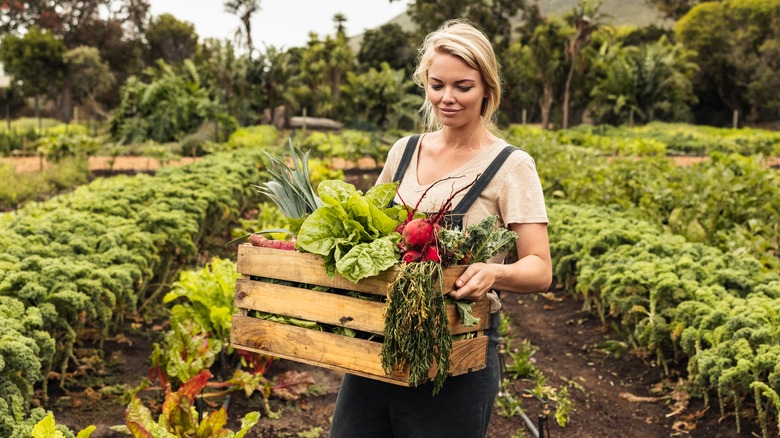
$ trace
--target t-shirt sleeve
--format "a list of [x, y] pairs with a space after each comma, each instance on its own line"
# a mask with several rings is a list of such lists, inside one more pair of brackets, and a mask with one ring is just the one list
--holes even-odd
[[533, 158], [524, 151], [512, 153], [506, 163], [506, 171], [502, 172], [504, 181], [501, 185], [501, 189], [498, 195], [498, 202], [504, 224], [519, 223], [548, 223], [543, 190]]

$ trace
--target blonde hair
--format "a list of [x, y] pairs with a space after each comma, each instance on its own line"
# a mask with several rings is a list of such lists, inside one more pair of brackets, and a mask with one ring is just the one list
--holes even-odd
[[[485, 34], [471, 24], [463, 20], [449, 20], [444, 23], [435, 31], [429, 34], [425, 39], [419, 50], [418, 64], [413, 76], [414, 82], [426, 91], [429, 84], [428, 79], [428, 73], [433, 57], [436, 53], [445, 53], [457, 56], [463, 60], [466, 64], [480, 72], [488, 95], [483, 102], [481, 113], [483, 122], [486, 126], [491, 127], [500, 103], [501, 91], [501, 83], [498, 63], [492, 46]], [[423, 124], [427, 130], [441, 129], [441, 124], [436, 116], [430, 100], [425, 99], [420, 111]]]

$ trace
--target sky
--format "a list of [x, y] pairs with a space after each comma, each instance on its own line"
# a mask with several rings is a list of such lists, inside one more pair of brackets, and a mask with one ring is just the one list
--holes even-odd
[[[407, 5], [407, 0], [396, 0], [392, 3], [388, 0], [260, 0], [260, 9], [252, 18], [252, 35], [254, 46], [262, 50], [265, 45], [274, 46], [280, 49], [302, 46], [308, 41], [308, 34], [313, 31], [322, 38], [335, 33], [335, 25], [332, 20], [335, 13], [343, 13], [347, 19], [345, 24], [348, 36], [353, 36], [385, 23], [403, 12]], [[241, 23], [237, 16], [224, 12], [224, 0], [150, 0], [151, 14], [155, 16], [165, 13], [170, 13], [180, 20], [193, 23], [201, 40], [205, 38], [232, 39]]]

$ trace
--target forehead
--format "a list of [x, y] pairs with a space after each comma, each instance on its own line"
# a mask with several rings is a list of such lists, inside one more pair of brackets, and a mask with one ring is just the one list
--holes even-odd
[[428, 71], [428, 78], [460, 80], [468, 79], [477, 81], [481, 79], [481, 75], [479, 71], [471, 67], [459, 56], [448, 53], [436, 52], [431, 58], [431, 62]]

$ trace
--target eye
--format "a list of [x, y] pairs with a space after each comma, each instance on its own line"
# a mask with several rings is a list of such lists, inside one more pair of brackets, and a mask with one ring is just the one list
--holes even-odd
[[473, 87], [469, 86], [458, 86], [458, 90], [462, 92], [466, 92], [470, 91]]
[[443, 88], [443, 86], [439, 84], [431, 84], [431, 88], [434, 90], [438, 90], [437, 91]]

